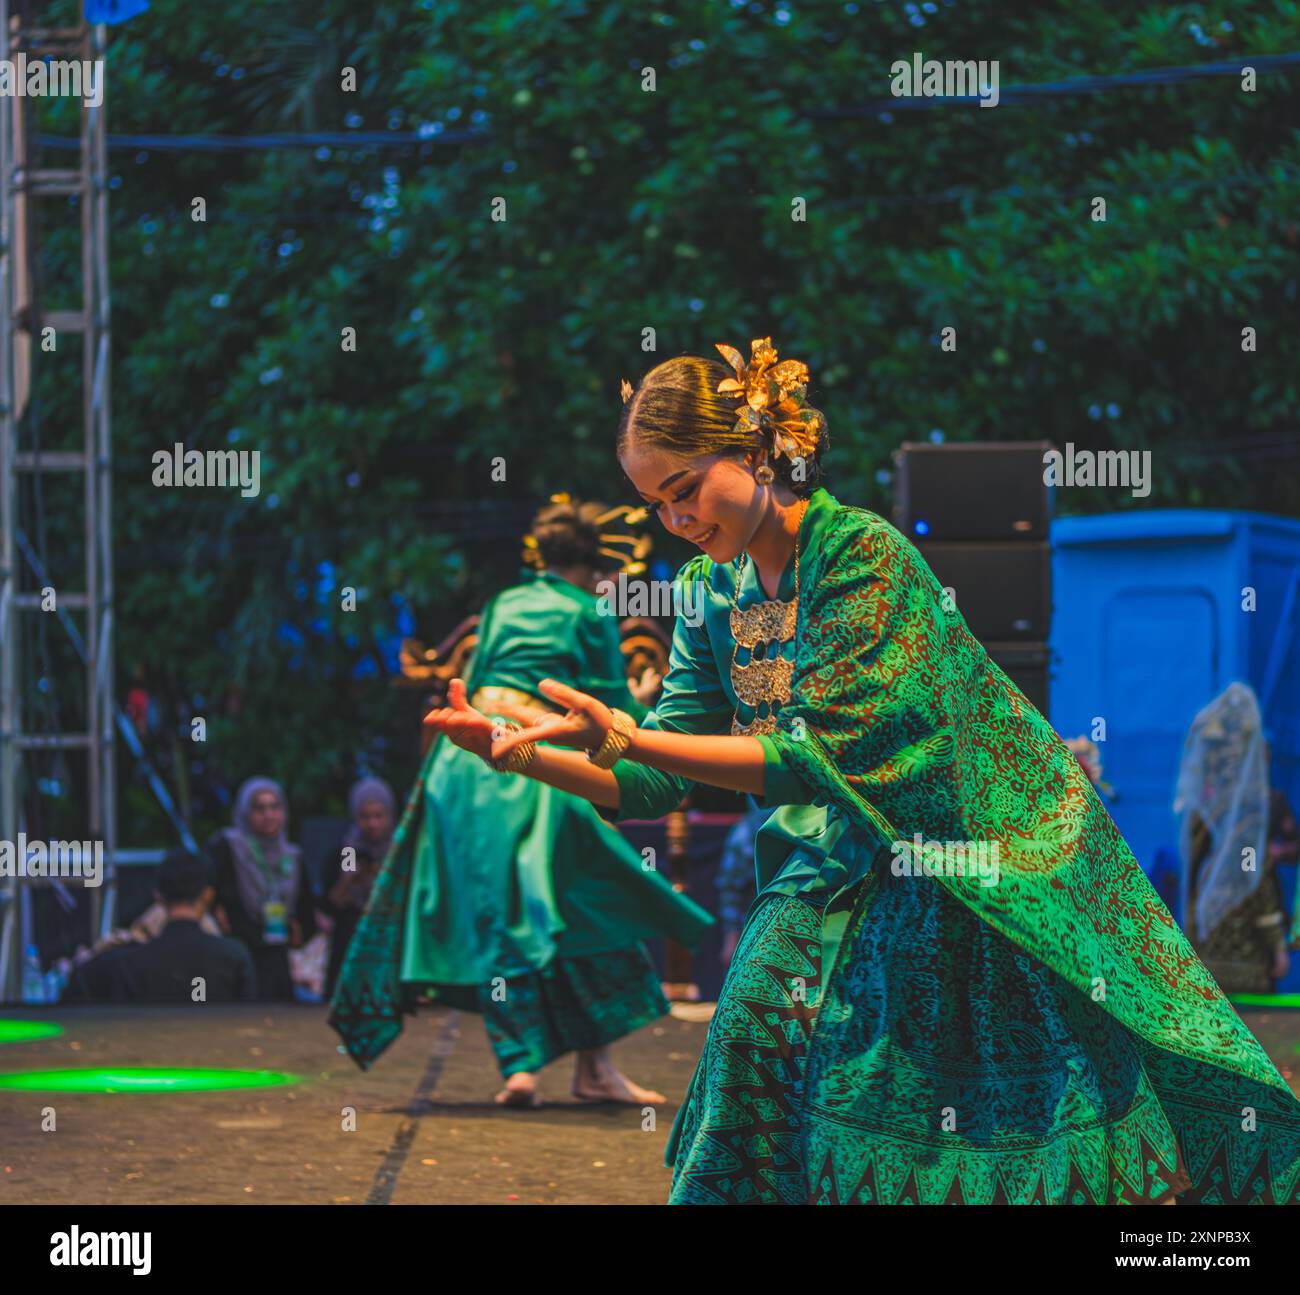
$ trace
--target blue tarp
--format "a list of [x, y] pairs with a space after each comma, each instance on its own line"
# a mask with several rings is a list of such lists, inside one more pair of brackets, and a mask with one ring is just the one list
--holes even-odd
[[[1257, 694], [1271, 748], [1271, 780], [1300, 810], [1300, 520], [1244, 512], [1173, 509], [1054, 519], [1051, 722], [1063, 738], [1105, 730], [1098, 744], [1106, 778], [1117, 797], [1106, 806], [1145, 869], [1152, 875], [1180, 868], [1173, 797], [1184, 738], [1194, 714], [1236, 679], [1250, 685]], [[1294, 902], [1295, 869], [1281, 870], [1287, 903]], [[1300, 960], [1287, 986], [1300, 988]]]

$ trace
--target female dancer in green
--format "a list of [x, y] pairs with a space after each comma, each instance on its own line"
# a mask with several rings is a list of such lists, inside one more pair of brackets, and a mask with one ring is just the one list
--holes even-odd
[[825, 420], [803, 402], [809, 371], [757, 339], [749, 365], [733, 348], [718, 346], [733, 368], [686, 356], [657, 366], [634, 391], [626, 383], [618, 449], [623, 470], [669, 528], [704, 549], [681, 573], [705, 597], [702, 624], [678, 623], [662, 700], [641, 728], [588, 693], [547, 680], [540, 690], [568, 710], [496, 739], [458, 686], [430, 723], [471, 749], [625, 814], [661, 813], [691, 780], [731, 788], [782, 806], [757, 834], [758, 890], [668, 1148], [673, 1202], [1086, 1203], [1296, 1201], [1300, 1167], [1300, 1104], [1214, 982], [1150, 885], [1070, 751], [978, 643], [911, 542], [877, 515], [840, 504], [816, 484]]
[[[713, 919], [680, 893], [585, 801], [530, 780], [502, 777], [451, 743], [433, 744], [341, 969], [329, 1019], [355, 1060], [367, 1067], [392, 1041], [421, 999], [481, 1013], [506, 1086], [496, 1099], [504, 1105], [539, 1105], [535, 1071], [568, 1051], [577, 1053], [572, 1092], [581, 1099], [649, 1104], [666, 1100], [621, 1075], [610, 1060], [608, 1044], [667, 1013], [668, 1005], [640, 940], [661, 934], [694, 946]], [[600, 576], [623, 561], [603, 532], [613, 513], [559, 496], [540, 512], [524, 544], [536, 571], [489, 602], [483, 614], [468, 680], [475, 703], [489, 717], [518, 702], [544, 706], [537, 684], [552, 673], [580, 679], [585, 693], [644, 715], [624, 680], [616, 619], [602, 613], [594, 590]]]

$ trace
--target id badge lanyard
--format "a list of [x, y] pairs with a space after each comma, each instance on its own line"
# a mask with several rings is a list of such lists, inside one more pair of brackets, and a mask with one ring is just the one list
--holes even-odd
[[289, 905], [281, 893], [285, 888], [284, 884], [291, 876], [292, 862], [288, 856], [282, 856], [278, 862], [280, 875], [277, 879], [265, 860], [259, 843], [253, 839], [252, 844], [255, 857], [262, 871], [267, 887], [267, 895], [262, 905], [262, 938], [264, 943], [270, 945], [281, 945], [289, 943]]

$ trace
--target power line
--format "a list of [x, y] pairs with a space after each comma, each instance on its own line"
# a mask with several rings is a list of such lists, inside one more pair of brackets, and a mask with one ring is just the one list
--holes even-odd
[[[334, 132], [287, 132], [247, 135], [189, 134], [108, 135], [109, 149], [227, 152], [314, 148], [386, 148], [474, 143], [491, 137], [492, 131], [461, 129], [440, 131]], [[1043, 100], [1175, 84], [1224, 76], [1239, 77], [1247, 65], [1259, 72], [1288, 69], [1300, 64], [1300, 53], [1248, 56], [1225, 62], [1167, 67], [1109, 76], [1087, 76], [1056, 82], [999, 87], [999, 103], [1036, 103]], [[897, 111], [924, 110], [954, 105], [968, 106], [980, 103], [980, 95], [960, 96], [898, 96], [849, 107], [800, 110], [809, 119], [849, 119]], [[40, 146], [58, 150], [77, 150], [81, 145], [76, 137], [40, 135]]]
[[[340, 148], [383, 148], [471, 143], [488, 137], [491, 132], [476, 130], [447, 130], [434, 135], [417, 132], [286, 132], [254, 135], [162, 134], [108, 136], [108, 148], [120, 150], [231, 152], [289, 149]], [[73, 152], [80, 147], [77, 137], [42, 135], [38, 137], [40, 147]]]
[[[999, 87], [999, 106], [1006, 103], [1034, 103], [1058, 98], [1101, 94], [1117, 90], [1169, 85], [1221, 76], [1239, 77], [1247, 65], [1259, 72], [1287, 69], [1300, 63], [1300, 52], [1277, 55], [1244, 56], [1229, 62], [1161, 68], [1110, 76], [1088, 76], [1057, 82]], [[897, 111], [926, 110], [952, 105], [973, 106], [981, 101], [981, 95], [957, 96], [894, 96], [851, 107], [803, 110], [803, 116], [816, 119], [849, 119]], [[976, 60], [949, 60], [956, 63], [980, 62]], [[943, 60], [930, 60], [942, 64]]]

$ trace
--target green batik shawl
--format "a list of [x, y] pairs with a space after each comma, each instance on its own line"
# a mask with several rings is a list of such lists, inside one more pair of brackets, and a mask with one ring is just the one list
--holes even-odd
[[[1168, 1075], [1174, 1106], [1223, 1118], [1183, 1122], [1184, 1154], [1195, 1185], [1215, 1158], [1228, 1169], [1235, 1195], [1266, 1146], [1269, 1199], [1293, 1199], [1300, 1165], [1300, 1103], [1214, 981], [1137, 863], [1077, 760], [976, 639], [916, 549], [899, 531], [874, 514], [841, 506], [802, 563], [792, 697], [780, 712], [776, 734], [761, 740], [881, 851], [879, 867], [889, 867], [894, 842], [998, 842], [1001, 877], [991, 886], [970, 875], [914, 877], [912, 885], [940, 884], [984, 922], [1072, 985], [1137, 1037], [1157, 1085]], [[822, 1026], [853, 1010], [835, 994], [844, 981], [823, 968]], [[858, 914], [881, 883], [873, 871], [858, 889]], [[1258, 1120], [1258, 1133], [1232, 1135], [1244, 1118]], [[843, 969], [851, 943], [846, 939], [838, 954]], [[813, 1092], [811, 1103], [835, 1098]]]
[[[342, 965], [328, 1018], [359, 1065], [366, 1067], [391, 1044], [402, 1028], [402, 1017], [432, 997], [463, 1010], [478, 1010], [482, 992], [496, 976], [507, 979], [539, 971], [557, 958], [580, 958], [622, 951], [660, 935], [693, 947], [714, 920], [653, 868], [646, 868], [639, 852], [585, 800], [519, 775], [499, 775], [473, 754], [440, 739], [433, 744], [409, 795], [389, 851]], [[638, 716], [645, 713], [626, 689], [616, 620], [600, 614], [596, 597], [543, 571], [497, 596], [483, 612], [479, 640], [466, 682], [471, 697], [480, 686], [509, 687], [537, 695], [541, 678], [556, 677]]]

